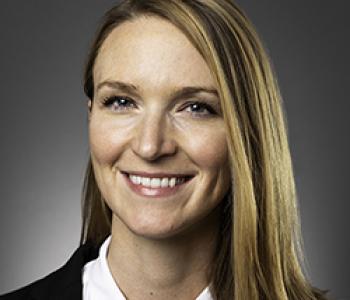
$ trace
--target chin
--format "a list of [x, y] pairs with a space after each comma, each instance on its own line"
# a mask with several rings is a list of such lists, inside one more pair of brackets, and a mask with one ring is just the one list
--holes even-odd
[[128, 231], [137, 236], [149, 239], [156, 239], [156, 240], [173, 238], [181, 235], [185, 232], [188, 227], [184, 223], [173, 220], [169, 217], [165, 218], [159, 218], [153, 219], [150, 217], [141, 216], [140, 218], [135, 217], [129, 222], [123, 222], [126, 227], [127, 227]]
[[183, 228], [181, 228], [181, 226], [172, 225], [168, 224], [159, 224], [159, 222], [153, 223], [149, 223], [149, 222], [146, 224], [132, 224], [129, 228], [130, 231], [134, 234], [141, 237], [141, 236], [148, 239], [168, 239], [174, 237], [182, 232], [183, 232]]

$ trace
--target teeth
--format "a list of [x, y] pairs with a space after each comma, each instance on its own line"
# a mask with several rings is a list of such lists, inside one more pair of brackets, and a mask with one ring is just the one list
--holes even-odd
[[134, 175], [129, 175], [130, 180], [135, 184], [138, 185], [142, 185], [146, 187], [156, 188], [160, 188], [173, 187], [184, 182], [185, 182], [185, 178], [174, 178], [176, 177], [168, 178], [154, 178], [142, 177]]
[[172, 187], [174, 187], [176, 183], [176, 178], [171, 178], [169, 182], [169, 186]]
[[154, 188], [159, 188], [161, 185], [161, 179], [157, 178], [152, 178], [151, 181], [151, 187]]
[[163, 178], [161, 182], [161, 187], [168, 187], [169, 179], [167, 178]]
[[149, 178], [144, 177], [142, 178], [141, 179], [141, 183], [143, 186], [150, 187], [151, 183], [151, 179]]

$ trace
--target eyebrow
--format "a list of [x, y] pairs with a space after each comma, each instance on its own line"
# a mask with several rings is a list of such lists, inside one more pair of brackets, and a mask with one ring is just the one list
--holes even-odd
[[[182, 97], [194, 95], [203, 92], [212, 94], [216, 96], [218, 96], [218, 91], [214, 88], [198, 86], [186, 86], [188, 87], [183, 87], [178, 90], [177, 90], [171, 94], [172, 98], [173, 98], [177, 99]], [[97, 91], [102, 88], [104, 87], [108, 87], [120, 90], [122, 92], [123, 92], [134, 95], [138, 95], [138, 90], [136, 86], [135, 85], [119, 81], [111, 81], [107, 80], [102, 82], [98, 84], [97, 89]]]

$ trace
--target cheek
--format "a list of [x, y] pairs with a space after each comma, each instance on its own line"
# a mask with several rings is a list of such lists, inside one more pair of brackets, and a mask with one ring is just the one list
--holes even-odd
[[193, 161], [199, 166], [205, 169], [214, 170], [221, 168], [223, 165], [227, 164], [228, 154], [228, 150], [227, 146], [225, 130], [222, 128], [225, 126], [212, 126], [200, 131], [195, 134], [191, 134], [187, 139], [188, 143], [187, 147], [188, 149], [188, 154]]
[[[97, 116], [91, 118], [89, 126], [89, 137], [91, 152], [94, 157], [99, 163], [106, 164], [112, 163], [114, 161], [121, 155], [130, 135], [127, 128], [122, 126], [116, 122], [111, 121], [99, 118], [97, 114]], [[123, 127], [123, 130], [119, 129]]]

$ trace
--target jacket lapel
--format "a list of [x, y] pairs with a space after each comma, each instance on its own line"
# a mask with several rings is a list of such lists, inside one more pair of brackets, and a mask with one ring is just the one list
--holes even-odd
[[98, 256], [99, 247], [96, 247], [90, 244], [84, 244], [78, 248], [64, 266], [34, 284], [31, 290], [31, 296], [36, 300], [57, 300], [61, 299], [68, 300], [75, 300], [82, 299], [82, 271], [85, 264]]

